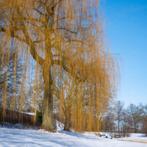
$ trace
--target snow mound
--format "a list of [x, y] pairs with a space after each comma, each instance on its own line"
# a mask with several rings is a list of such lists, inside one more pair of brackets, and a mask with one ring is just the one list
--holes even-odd
[[56, 121], [56, 127], [57, 131], [61, 131], [64, 130], [64, 124], [58, 121]]

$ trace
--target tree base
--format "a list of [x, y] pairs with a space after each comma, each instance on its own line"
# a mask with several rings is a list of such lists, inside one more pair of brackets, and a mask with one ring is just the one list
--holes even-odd
[[49, 117], [45, 117], [45, 119], [43, 119], [42, 126], [42, 128], [46, 130], [51, 132], [55, 132], [56, 130], [56, 125], [55, 120], [54, 120]]

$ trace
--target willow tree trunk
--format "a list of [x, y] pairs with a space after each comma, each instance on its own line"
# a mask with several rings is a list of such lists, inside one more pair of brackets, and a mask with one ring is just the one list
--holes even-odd
[[43, 70], [44, 87], [44, 92], [43, 107], [43, 118], [42, 127], [47, 130], [50, 131], [54, 131], [56, 129], [55, 118], [54, 120], [53, 109], [53, 100], [51, 86], [52, 86], [51, 71], [51, 66], [48, 64], [44, 65], [45, 67], [42, 68]]

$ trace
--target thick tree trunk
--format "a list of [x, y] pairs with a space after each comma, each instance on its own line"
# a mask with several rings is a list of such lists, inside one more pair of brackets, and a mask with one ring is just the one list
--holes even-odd
[[64, 126], [64, 130], [69, 131], [70, 131], [71, 125], [71, 106], [67, 106], [69, 107], [65, 108], [65, 115]]
[[43, 116], [42, 127], [47, 130], [50, 131], [55, 131], [56, 127], [55, 121], [53, 113], [53, 100], [51, 87], [52, 83], [51, 74], [50, 68], [47, 67], [49, 66], [43, 68], [44, 89], [44, 93], [43, 106]]

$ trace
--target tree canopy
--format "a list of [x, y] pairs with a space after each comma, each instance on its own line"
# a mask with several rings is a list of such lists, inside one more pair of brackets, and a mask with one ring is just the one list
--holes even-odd
[[[60, 107], [61, 118], [66, 124], [67, 129], [72, 127], [78, 130], [86, 129], [89, 130], [94, 130], [93, 125], [95, 121], [99, 122], [101, 113], [104, 111], [113, 95], [115, 86], [115, 64], [110, 54], [104, 48], [103, 44], [102, 31], [98, 15], [98, 0], [42, 0], [0, 0], [0, 39], [3, 57], [6, 52], [10, 54], [16, 48], [20, 59], [25, 54], [31, 55], [33, 61], [35, 61], [36, 67], [36, 73], [39, 71], [43, 80], [43, 91], [42, 110], [43, 120], [42, 124], [43, 128], [53, 131], [55, 128], [54, 108], [55, 102], [56, 98]], [[81, 128], [83, 123], [86, 128]], [[24, 80], [21, 85], [25, 85]], [[30, 68], [27, 62], [25, 64]], [[37, 78], [36, 80], [41, 80], [41, 78]], [[37, 77], [34, 73], [32, 76]], [[19, 95], [23, 96], [23, 92]], [[9, 60], [9, 54], [7, 59]], [[61, 82], [56, 82], [58, 80]], [[37, 96], [35, 96], [36, 100]]]

